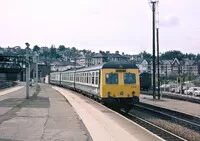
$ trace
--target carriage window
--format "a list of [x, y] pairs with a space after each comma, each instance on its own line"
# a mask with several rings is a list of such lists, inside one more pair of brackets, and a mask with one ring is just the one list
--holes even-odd
[[89, 73], [88, 83], [91, 84], [91, 73]]
[[86, 83], [87, 75], [86, 74], [88, 73], [84, 73], [85, 75], [84, 83]]
[[106, 74], [106, 84], [118, 84], [118, 74], [116, 73], [110, 73]]
[[124, 84], [136, 84], [136, 75], [132, 73], [124, 73]]
[[82, 84], [82, 73], [80, 73], [80, 81]]
[[95, 82], [96, 80], [95, 84], [98, 85], [99, 80], [98, 77], [99, 79], [98, 75], [99, 75], [97, 71], [96, 73], [96, 77]]
[[92, 74], [92, 84], [94, 84], [95, 73], [93, 71]]
[[88, 83], [88, 73], [86, 73], [87, 77], [86, 75], [86, 83]]

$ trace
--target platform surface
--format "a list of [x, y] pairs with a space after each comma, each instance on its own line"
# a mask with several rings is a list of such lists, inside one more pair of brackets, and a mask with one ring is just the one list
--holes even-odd
[[[0, 140], [9, 141], [70, 141], [92, 141], [91, 137], [85, 126], [77, 114], [71, 106], [62, 95], [53, 89], [45, 85], [41, 84], [41, 90], [39, 94], [32, 97], [28, 100], [25, 99], [25, 88], [22, 88], [16, 91], [7, 94], [0, 97]], [[30, 97], [34, 94], [36, 88], [32, 87], [30, 89]]]
[[140, 102], [141, 102], [153, 105], [160, 107], [162, 107], [174, 110], [185, 113], [196, 116], [200, 118], [200, 104], [190, 102], [179, 100], [164, 98], [163, 98], [160, 100], [153, 100], [153, 96], [146, 95], [142, 95], [141, 93], [140, 98]]
[[52, 88], [53, 88], [60, 92], [69, 102], [73, 107], [80, 117], [84, 123], [94, 141], [156, 141], [163, 140], [140, 126], [137, 124], [127, 119], [119, 114], [96, 102], [82, 95], [77, 93], [60, 87], [52, 86]]

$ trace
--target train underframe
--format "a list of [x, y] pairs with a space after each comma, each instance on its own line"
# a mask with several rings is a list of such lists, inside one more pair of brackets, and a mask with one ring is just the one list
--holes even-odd
[[134, 106], [134, 104], [139, 103], [139, 98], [135, 96], [134, 97], [128, 98], [116, 98], [110, 97], [102, 99], [102, 102], [109, 107], [116, 111], [120, 111], [122, 108], [127, 114]]

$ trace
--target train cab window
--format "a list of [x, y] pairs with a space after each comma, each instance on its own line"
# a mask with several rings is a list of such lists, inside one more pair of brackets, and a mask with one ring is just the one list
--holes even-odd
[[124, 73], [124, 84], [136, 84], [136, 75], [132, 73]]
[[118, 84], [118, 74], [116, 73], [107, 73], [106, 76], [106, 84]]

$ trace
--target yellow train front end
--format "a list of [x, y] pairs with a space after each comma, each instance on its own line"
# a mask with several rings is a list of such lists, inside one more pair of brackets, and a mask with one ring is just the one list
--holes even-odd
[[124, 108], [128, 110], [128, 109], [132, 108], [134, 103], [139, 103], [140, 89], [139, 75], [138, 68], [135, 66], [131, 65], [120, 65], [116, 67], [112, 68], [103, 68], [101, 71], [100, 90], [100, 96], [103, 100], [106, 103], [110, 104], [110, 103], [115, 105], [115, 107], [120, 108]]

